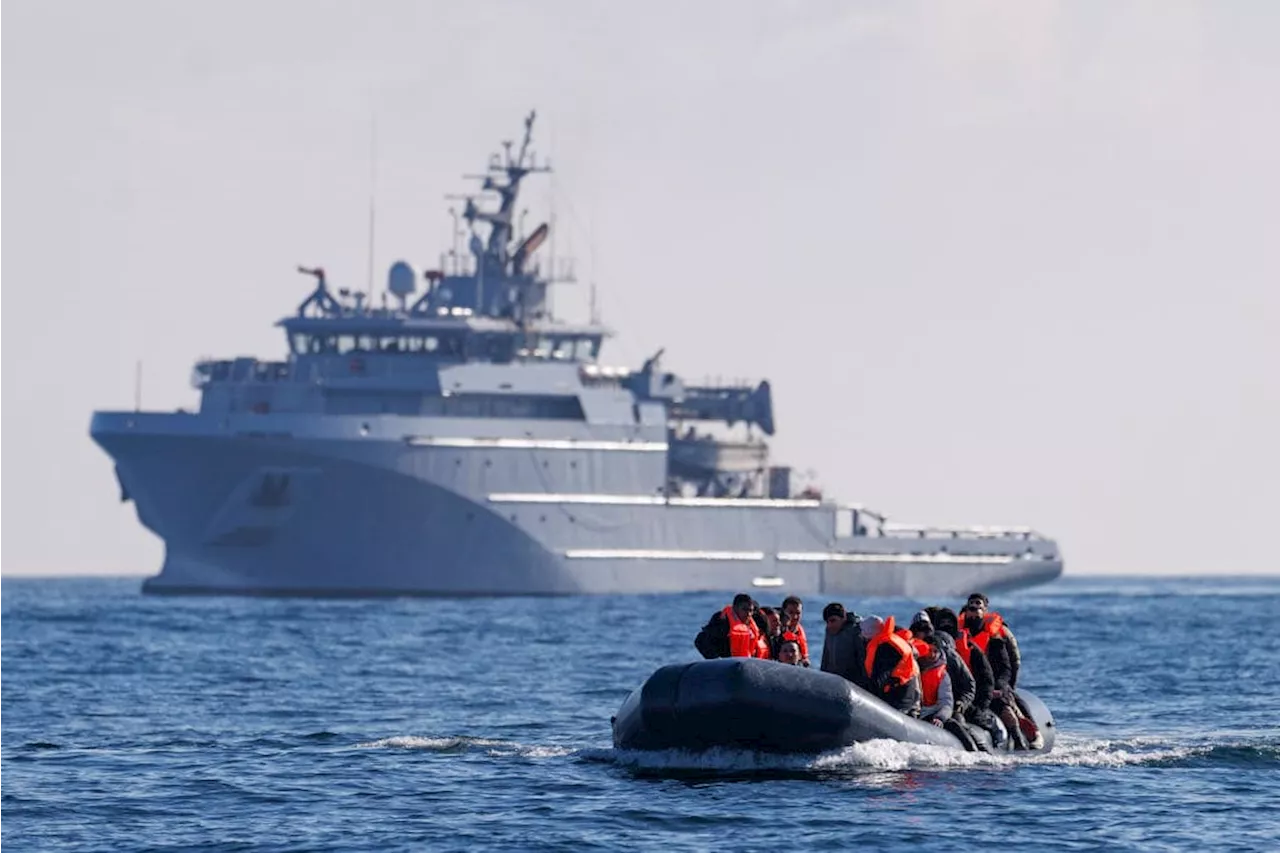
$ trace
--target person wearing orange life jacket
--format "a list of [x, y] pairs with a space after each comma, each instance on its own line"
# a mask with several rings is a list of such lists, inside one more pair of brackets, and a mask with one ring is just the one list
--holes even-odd
[[774, 645], [771, 640], [769, 619], [757, 602], [752, 600], [753, 609], [752, 618], [756, 632], [756, 649], [753, 657], [769, 660], [774, 658]]
[[[995, 744], [1001, 743], [1006, 734], [990, 708], [991, 696], [994, 685], [993, 673], [987, 656], [971, 640], [967, 630], [960, 627], [959, 620], [953, 611], [944, 607], [927, 608], [940, 640], [952, 639], [952, 649], [950, 653], [959, 669], [949, 669], [953, 683], [953, 692], [957, 698], [956, 718], [975, 724], [987, 730]], [[962, 694], [965, 701], [961, 705]]]
[[991, 709], [1003, 722], [1017, 749], [1036, 748], [1042, 738], [1032, 721], [1025, 717], [1018, 707], [1010, 679], [1012, 669], [1007, 642], [1003, 636], [1002, 621], [997, 613], [984, 615], [979, 604], [967, 604], [961, 614], [961, 625], [970, 633], [973, 644], [986, 655], [991, 665], [994, 684], [991, 696]]
[[801, 665], [805, 667], [811, 667], [806, 633], [801, 623], [803, 608], [803, 601], [797, 596], [792, 595], [785, 598], [779, 608], [782, 623], [781, 630], [785, 632], [790, 632], [796, 635], [801, 655]]
[[977, 605], [982, 617], [995, 616], [1001, 620], [1001, 626], [1000, 636], [1006, 642], [1011, 666], [1010, 687], [1016, 689], [1021, 663], [1021, 656], [1017, 640], [1012, 631], [999, 613], [991, 611], [988, 597], [979, 591], [970, 595], [965, 606]]
[[920, 719], [941, 727], [952, 718], [954, 710], [954, 702], [951, 679], [947, 671], [946, 658], [932, 631], [922, 632], [919, 641], [925, 650], [918, 658], [921, 686], [921, 702]]
[[893, 617], [868, 616], [861, 621], [861, 633], [866, 640], [865, 669], [871, 692], [883, 699], [890, 705], [911, 716], [919, 716], [921, 694], [920, 673], [912, 645], [896, 633]]
[[764, 624], [762, 638], [767, 645], [770, 658], [776, 660], [779, 646], [781, 642], [782, 629], [781, 624], [781, 616], [776, 608], [765, 606], [757, 609], [757, 623], [759, 627], [763, 616]]
[[740, 657], [755, 657], [759, 653], [758, 632], [754, 619], [755, 603], [751, 596], [741, 592], [734, 598], [732, 603], [714, 614], [695, 638], [694, 645], [705, 658]]

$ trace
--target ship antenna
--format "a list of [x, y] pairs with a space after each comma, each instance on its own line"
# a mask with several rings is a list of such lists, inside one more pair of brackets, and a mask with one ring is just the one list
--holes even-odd
[[[549, 248], [549, 273], [546, 279], [554, 285], [556, 274], [556, 256], [555, 249], [558, 230], [556, 219], [556, 194], [555, 189], [556, 177], [555, 172], [551, 171], [549, 177]], [[554, 286], [546, 288], [546, 313], [549, 318], [554, 319]], [[549, 129], [549, 138], [548, 153], [545, 158], [546, 164], [549, 167], [553, 157], [555, 140], [555, 126], [554, 121]], [[534, 116], [531, 112], [529, 122], [530, 127]]]
[[377, 137], [376, 112], [371, 111], [370, 131], [369, 192], [369, 199], [367, 247], [367, 285], [366, 290], [367, 296], [371, 299], [372, 294], [374, 270], [375, 234], [376, 213]]

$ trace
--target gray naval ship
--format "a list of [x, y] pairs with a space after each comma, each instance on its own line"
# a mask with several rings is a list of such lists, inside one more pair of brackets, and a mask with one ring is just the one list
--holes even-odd
[[803, 489], [788, 467], [771, 464], [765, 437], [775, 434], [770, 385], [695, 385], [662, 368], [658, 353], [636, 370], [606, 366], [598, 359], [609, 331], [595, 320], [581, 325], [556, 320], [547, 295], [558, 275], [535, 254], [550, 233], [546, 223], [524, 236], [513, 225], [522, 181], [549, 168], [531, 153], [532, 113], [520, 144], [493, 156], [461, 213], [470, 231], [469, 256], [455, 250], [421, 275], [405, 261], [392, 264], [380, 307], [367, 292], [334, 291], [322, 269], [299, 268], [315, 285], [294, 314], [280, 321], [290, 350], [280, 362], [245, 357], [197, 362], [192, 383], [200, 392], [199, 412], [101, 411], [92, 415], [91, 436], [113, 458], [123, 500], [134, 502], [139, 520], [166, 545], [162, 569], [143, 583], [147, 592], [303, 595], [460, 595], [633, 593], [757, 589], [839, 596], [902, 595], [920, 599], [1029, 586], [1057, 578], [1064, 567], [1055, 542], [1027, 528], [926, 526], [894, 523], [878, 512]]

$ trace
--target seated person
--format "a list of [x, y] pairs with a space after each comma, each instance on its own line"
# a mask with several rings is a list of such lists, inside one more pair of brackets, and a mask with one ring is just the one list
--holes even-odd
[[861, 622], [861, 634], [866, 641], [865, 670], [870, 692], [881, 698], [893, 707], [913, 717], [919, 717], [921, 694], [920, 672], [912, 645], [895, 631], [894, 616], [886, 617], [868, 616]]
[[791, 665], [800, 665], [802, 661], [798, 637], [789, 631], [781, 635], [777, 655], [778, 662]]

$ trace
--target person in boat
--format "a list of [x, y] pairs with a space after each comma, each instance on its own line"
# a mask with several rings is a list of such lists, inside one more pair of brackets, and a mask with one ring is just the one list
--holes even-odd
[[980, 592], [974, 592], [968, 598], [965, 606], [978, 605], [980, 613], [984, 619], [999, 619], [1002, 627], [1001, 637], [1007, 642], [1012, 671], [1009, 685], [1016, 690], [1016, 686], [1020, 670], [1021, 660], [1020, 650], [1015, 636], [1002, 615], [991, 610], [988, 596]]
[[738, 593], [732, 603], [713, 615], [695, 638], [694, 645], [705, 658], [740, 657], [756, 657], [759, 653], [758, 630], [754, 619], [755, 603], [751, 596], [745, 593]]
[[994, 678], [990, 662], [985, 653], [972, 640], [967, 630], [962, 627], [955, 613], [948, 608], [938, 608], [931, 616], [942, 632], [948, 634], [954, 641], [957, 654], [968, 668], [974, 679], [974, 698], [963, 714], [964, 719], [987, 730], [995, 744], [1001, 743], [1006, 734], [990, 707]]
[[[778, 653], [782, 635], [781, 616], [776, 608], [766, 606], [757, 609], [757, 616], [764, 616], [763, 638], [768, 646], [768, 657], [774, 660], [778, 659]], [[757, 623], [759, 627], [760, 621], [757, 617]]]
[[821, 671], [838, 675], [867, 690], [869, 686], [866, 678], [865, 665], [866, 643], [860, 631], [860, 618], [856, 613], [846, 610], [842, 603], [832, 602], [823, 608], [823, 617], [826, 630], [820, 665]]
[[756, 631], [756, 653], [752, 656], [762, 659], [774, 659], [775, 647], [771, 640], [769, 632], [769, 620], [762, 607], [753, 598], [752, 605], [753, 609], [752, 618]]
[[790, 632], [784, 632], [780, 638], [777, 659], [780, 663], [792, 665], [802, 665], [801, 650], [798, 636]]
[[793, 633], [797, 636], [801, 654], [802, 665], [806, 667], [810, 666], [809, 650], [806, 635], [801, 622], [803, 610], [803, 601], [797, 596], [792, 595], [784, 599], [780, 608], [782, 623], [782, 631]]
[[881, 698], [893, 707], [913, 717], [919, 717], [921, 694], [920, 671], [912, 645], [897, 633], [893, 615], [882, 618], [872, 615], [861, 620], [861, 634], [866, 642], [865, 669], [870, 692]]
[[940, 647], [932, 630], [928, 629], [921, 632], [917, 637], [918, 642], [923, 646], [924, 652], [918, 655], [921, 685], [921, 699], [920, 720], [941, 727], [952, 718], [954, 711], [954, 702], [951, 679], [947, 670], [945, 654]]
[[[920, 621], [913, 621], [912, 630], [917, 642], [923, 644], [925, 651], [919, 657], [922, 696], [921, 719], [945, 729], [959, 740], [967, 751], [977, 751], [981, 748], [965, 724], [963, 713], [973, 695], [973, 680], [968, 668], [956, 655], [951, 636]], [[959, 666], [955, 671], [958, 679], [952, 676], [953, 660]], [[960, 697], [959, 690], [967, 691], [967, 696]]]
[[[951, 680], [954, 704], [953, 711], [953, 719], [963, 720], [976, 697], [976, 683], [975, 678], [967, 663], [960, 655], [955, 645], [954, 632], [956, 621], [955, 614], [946, 608], [927, 608], [923, 613], [929, 620], [928, 627], [932, 632], [946, 659], [947, 670]], [[912, 630], [914, 634], [919, 628], [923, 636], [925, 626], [913, 620]]]
[[967, 604], [961, 614], [962, 625], [970, 633], [973, 643], [986, 654], [991, 664], [994, 683], [991, 698], [991, 709], [1004, 724], [1017, 749], [1024, 750], [1034, 747], [1035, 742], [1042, 739], [1032, 722], [1020, 712], [1010, 680], [1012, 669], [1007, 642], [1002, 635], [999, 617], [992, 619], [984, 617], [981, 606]]

